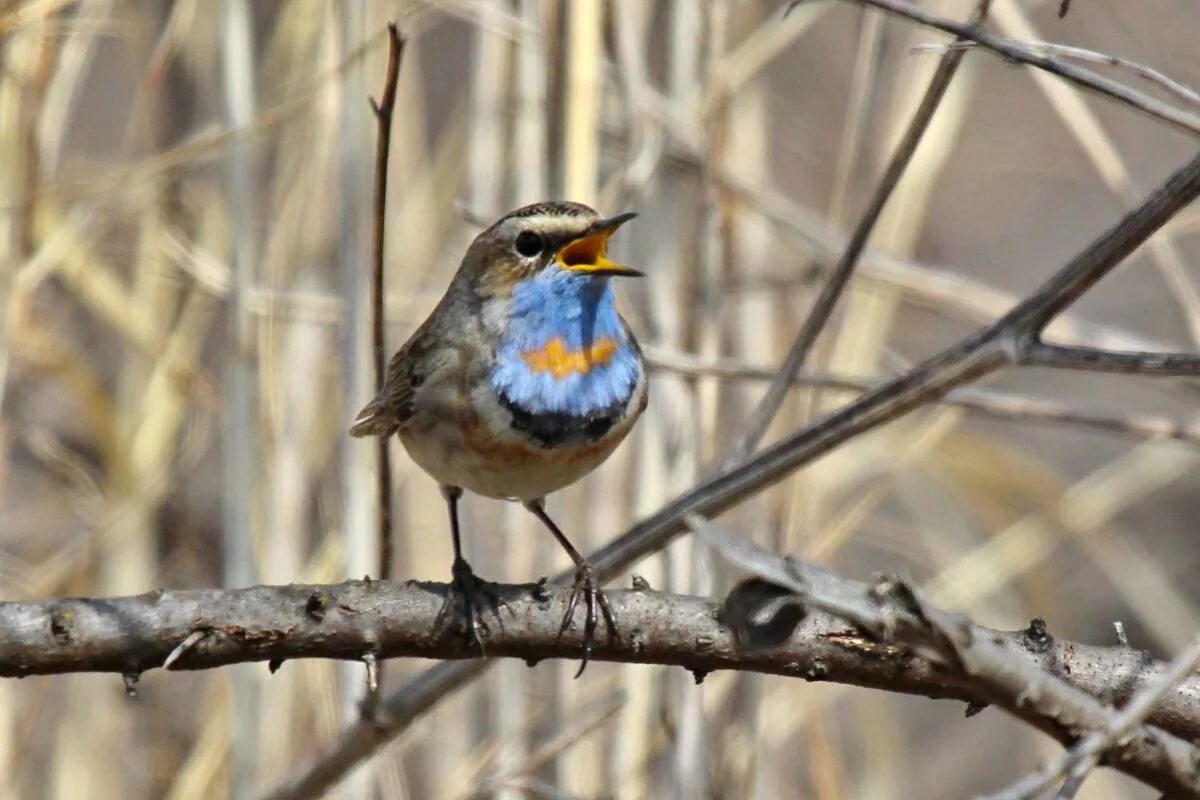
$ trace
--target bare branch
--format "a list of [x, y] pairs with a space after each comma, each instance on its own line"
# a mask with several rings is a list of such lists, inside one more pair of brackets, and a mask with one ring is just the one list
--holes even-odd
[[[373, 268], [371, 285], [372, 345], [376, 390], [381, 391], [385, 382], [387, 357], [385, 335], [384, 291], [384, 269], [388, 166], [390, 155], [390, 137], [401, 60], [406, 42], [393, 21], [387, 27], [389, 46], [383, 97], [378, 103], [372, 98], [370, 102], [377, 124], [373, 201], [373, 233], [372, 250]], [[378, 460], [377, 484], [379, 508], [378, 532], [380, 565], [379, 576], [386, 579], [391, 576], [393, 549], [391, 532], [392, 516], [392, 475], [387, 437], [380, 437], [377, 442]]]
[[[1080, 87], [1103, 95], [1194, 135], [1200, 134], [1200, 116], [1177, 108], [1156, 98], [1137, 91], [1123, 84], [1068, 62], [1061, 61], [1038, 51], [1035, 47], [1023, 42], [992, 34], [933, 13], [902, 0], [846, 0], [881, 10], [891, 14], [974, 42], [983, 48], [1001, 55], [1007, 60], [1038, 68], [1060, 77]], [[793, 5], [804, 0], [794, 0]]]
[[1200, 634], [1163, 670], [1157, 680], [1140, 689], [1104, 729], [1093, 732], [1068, 750], [1061, 758], [1050, 763], [1042, 770], [1018, 781], [1004, 791], [989, 796], [986, 800], [1030, 800], [1059, 780], [1066, 778], [1072, 795], [1089, 772], [1099, 761], [1103, 753], [1117, 743], [1129, 737], [1167, 695], [1194, 675], [1200, 664]]
[[[171, 669], [204, 669], [240, 662], [267, 661], [276, 667], [294, 658], [330, 658], [365, 661], [402, 656], [470, 660], [479, 654], [460, 630], [430, 635], [449, 590], [445, 584], [351, 581], [331, 586], [298, 585], [153, 593], [134, 597], [0, 604], [0, 675], [11, 676], [104, 670], [131, 676], [160, 667], [181, 642], [192, 642]], [[596, 660], [677, 665], [701, 674], [720, 669], [735, 669], [829, 681], [973, 703], [1001, 702], [979, 675], [951, 668], [934, 650], [926, 654], [879, 639], [877, 618], [908, 619], [892, 599], [872, 607], [866, 599], [870, 586], [813, 571], [806, 574], [806, 604], [839, 609], [876, 633], [865, 632], [836, 616], [810, 611], [800, 624], [773, 630], [770, 624], [748, 631], [736, 609], [746, 592], [734, 592], [722, 607], [708, 600], [638, 589], [608, 593], [625, 636], [596, 643]], [[1020, 674], [1061, 675], [1073, 692], [1121, 700], [1163, 680], [1164, 666], [1125, 646], [1099, 647], [1055, 640], [1046, 635], [973, 628], [975, 638], [1020, 660]], [[559, 635], [569, 592], [533, 584], [493, 587], [505, 602], [498, 616], [487, 617], [488, 654], [530, 660], [578, 657], [581, 624]], [[1200, 737], [1200, 678], [1191, 677], [1168, 690], [1147, 718], [1162, 730], [1155, 745], [1136, 743], [1129, 748], [1170, 747], [1171, 736]], [[422, 705], [398, 704], [394, 696], [380, 699], [371, 719], [360, 724], [363, 746], [375, 742], [389, 733], [396, 715], [409, 719]], [[280, 798], [313, 796], [340, 774], [335, 770], [314, 781], [310, 773], [276, 795]], [[489, 662], [476, 659], [447, 665], [449, 672], [428, 672], [436, 690], [445, 688], [444, 674], [455, 677], [476, 672]], [[1054, 726], [1036, 703], [1012, 711], [1046, 729]], [[1139, 756], [1118, 765], [1140, 776]], [[1063, 740], [1065, 730], [1049, 731]]]
[[[780, 592], [790, 593], [804, 609], [817, 609], [853, 623], [880, 644], [892, 646], [903, 655], [919, 654], [944, 673], [966, 675], [980, 695], [1069, 745], [1086, 736], [1064, 759], [1064, 773], [1083, 761], [1112, 763], [1167, 793], [1200, 797], [1200, 749], [1180, 738], [1141, 725], [1161, 698], [1187, 679], [1200, 655], [1200, 641], [1164, 670], [1161, 676], [1134, 696], [1126, 710], [1118, 714], [1092, 696], [1063, 680], [1056, 671], [1040, 669], [1006, 646], [1006, 642], [962, 616], [944, 612], [926, 603], [906, 581], [885, 577], [872, 584], [845, 579], [818, 566], [765, 551], [747, 537], [730, 535], [705, 519], [692, 515], [688, 521], [694, 532], [734, 564], [761, 577], [742, 583], [758, 594], [758, 609], [779, 609]], [[1028, 634], [1035, 647], [1049, 637], [1043, 625], [1033, 624]], [[751, 602], [744, 618], [753, 618], [757, 613]], [[1023, 794], [1004, 797], [1008, 800], [1030, 797]], [[776, 591], [763, 595], [764, 586]]]
[[[1048, 56], [1065, 58], [1125, 69], [1177, 96], [1187, 103], [1200, 106], [1200, 93], [1188, 86], [1151, 67], [1129, 59], [1074, 46], [1045, 42], [1026, 42], [1027, 46]], [[920, 45], [912, 49], [913, 53], [940, 53], [949, 48], [960, 49], [968, 49], [979, 46], [972, 42], [956, 42], [949, 44], [934, 44]]]
[[[944, 53], [916, 110], [897, 146], [874, 193], [853, 232], [842, 255], [814, 303], [776, 376], [754, 410], [741, 440], [726, 457], [725, 464], [732, 465], [742, 460], [758, 446], [783, 402], [795, 376], [803, 367], [820, 334], [825, 328], [838, 301], [846, 288], [887, 201], [902, 177], [961, 63], [963, 50], [952, 49]], [[968, 25], [977, 26], [986, 16], [992, 0], [980, 0]]]
[[1022, 365], [1105, 372], [1135, 374], [1145, 376], [1200, 377], [1200, 356], [1188, 354], [1142, 352], [1124, 352], [1082, 347], [1056, 345], [1037, 342], [1031, 342], [1021, 347], [1019, 361]]
[[[1115, 415], [1081, 409], [1072, 405], [1012, 393], [971, 388], [958, 388], [937, 402], [1002, 420], [1038, 423], [1053, 423], [1119, 435], [1152, 438], [1165, 438], [1200, 443], [1200, 425], [1180, 419], [1148, 414]], [[771, 381], [777, 374], [777, 370], [730, 359], [709, 360], [647, 344], [644, 349], [649, 369], [683, 375], [714, 377], [729, 380]], [[884, 382], [879, 378], [863, 379], [840, 374], [804, 371], [794, 376], [792, 386], [812, 386], [861, 394]]]
[[591, 734], [598, 731], [615, 718], [626, 705], [628, 695], [623, 691], [615, 691], [598, 704], [591, 711], [571, 720], [551, 739], [538, 747], [520, 764], [508, 770], [481, 780], [468, 796], [468, 800], [482, 800], [495, 797], [498, 789], [509, 787], [517, 788], [534, 777], [536, 773]]

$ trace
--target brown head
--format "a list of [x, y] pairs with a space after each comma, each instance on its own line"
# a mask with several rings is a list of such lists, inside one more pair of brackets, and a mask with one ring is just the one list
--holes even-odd
[[514, 285], [554, 264], [563, 269], [607, 276], [640, 276], [640, 272], [612, 262], [606, 256], [608, 238], [623, 224], [637, 215], [630, 213], [604, 218], [589, 206], [569, 201], [546, 201], [522, 207], [506, 215], [476, 237], [464, 257], [457, 280], [466, 282], [480, 295], [486, 297], [507, 297]]

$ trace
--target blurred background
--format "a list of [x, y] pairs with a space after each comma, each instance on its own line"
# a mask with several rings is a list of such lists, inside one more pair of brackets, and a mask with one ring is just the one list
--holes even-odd
[[[626, 444], [597, 474], [551, 500], [551, 513], [588, 550], [690, 486], [728, 450], [807, 311], [935, 67], [937, 55], [913, 50], [946, 38], [841, 2], [806, 2], [786, 17], [768, 0], [445, 0], [438, 2], [34, 0], [0, 3], [0, 598], [23, 599], [261, 583], [326, 582], [377, 573], [373, 446], [344, 435], [351, 414], [372, 395], [367, 306], [374, 123], [366, 98], [382, 91], [388, 19], [408, 34], [393, 131], [387, 242], [388, 351], [399, 346], [435, 303], [479, 227], [518, 205], [554, 196], [641, 215], [613, 240], [616, 257], [650, 275], [619, 287], [623, 309], [655, 365], [649, 410]], [[1056, 636], [1114, 644], [1119, 620], [1133, 643], [1165, 658], [1200, 626], [1200, 424], [1195, 387], [1176, 381], [1031, 370], [1001, 374], [976, 391], [990, 412], [935, 405], [845, 446], [723, 518], [738, 533], [863, 578], [883, 569], [912, 575], [934, 599], [991, 626], [1016, 628], [1041, 615]], [[699, 686], [681, 669], [595, 664], [575, 683], [575, 663], [507, 662], [437, 707], [337, 790], [342, 798], [959, 798], [1004, 785], [1058, 747], [994, 709], [965, 720], [964, 705], [773, 677], [713, 673]], [[1197, 149], [1187, 136], [1037, 72], [972, 52], [954, 82], [809, 367], [820, 374], [879, 381], [996, 317], [1121, 215]], [[52, 677], [0, 682], [0, 798], [252, 798], [300, 769], [357, 715], [362, 665], [290, 661], [274, 676], [261, 664], [201, 673], [147, 673], [131, 701], [115, 675]], [[1189, 208], [1051, 329], [1063, 342], [1195, 352], [1200, 342], [1200, 209]], [[990, 27], [1014, 38], [1068, 43], [1133, 59], [1198, 87], [1200, 6], [1189, 0], [1078, 0], [1060, 21], [1057, 2], [995, 0]], [[525, 581], [567, 567], [565, 555], [522, 509], [467, 496], [466, 553], [487, 579]], [[437, 487], [395, 445], [396, 577], [447, 581], [453, 556]], [[635, 568], [656, 588], [716, 596], [737, 578], [700, 545], [683, 539]], [[812, 385], [795, 390], [769, 437], [793, 430], [853, 395]], [[1088, 780], [1081, 798], [1150, 798], [1152, 794], [1106, 771]], [[1030, 419], [1039, 403], [1103, 419], [1105, 424]], [[409, 659], [387, 664], [385, 691], [429, 665]], [[975, 0], [927, 0], [922, 7], [965, 20]], [[1115, 74], [1142, 90], [1159, 91], [1127, 71]]]

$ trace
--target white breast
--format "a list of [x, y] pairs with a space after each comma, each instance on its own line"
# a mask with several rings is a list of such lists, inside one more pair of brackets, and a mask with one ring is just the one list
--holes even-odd
[[526, 501], [539, 498], [579, 480], [606, 460], [625, 437], [645, 406], [647, 388], [644, 373], [639, 379], [621, 418], [598, 440], [550, 448], [540, 447], [512, 428], [512, 415], [503, 407], [486, 381], [478, 382], [469, 396], [462, 388], [444, 380], [423, 386], [412, 420], [400, 431], [400, 439], [413, 460], [442, 485], [457, 486], [485, 496]]

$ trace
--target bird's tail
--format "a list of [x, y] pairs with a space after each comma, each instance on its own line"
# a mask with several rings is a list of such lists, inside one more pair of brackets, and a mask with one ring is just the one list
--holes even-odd
[[399, 426], [389, 408], [377, 397], [365, 406], [357, 415], [349, 430], [350, 435], [355, 437], [378, 436], [388, 437], [396, 432]]

